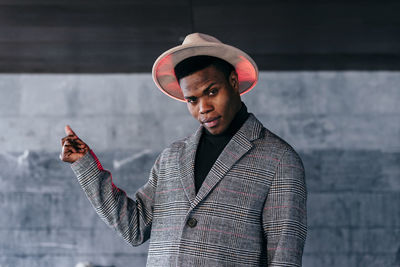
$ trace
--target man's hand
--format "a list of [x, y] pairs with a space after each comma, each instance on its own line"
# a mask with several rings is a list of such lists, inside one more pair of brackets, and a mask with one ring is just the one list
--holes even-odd
[[72, 130], [69, 125], [65, 125], [65, 132], [67, 136], [61, 139], [62, 150], [60, 155], [60, 159], [63, 161], [72, 163], [76, 161], [85, 155], [90, 149], [88, 145], [87, 145], [81, 140], [78, 137]]

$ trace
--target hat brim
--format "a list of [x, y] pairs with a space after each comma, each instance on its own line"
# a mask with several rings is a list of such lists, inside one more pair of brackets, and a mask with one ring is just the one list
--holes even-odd
[[228, 62], [234, 66], [238, 75], [239, 89], [239, 93], [242, 95], [254, 88], [258, 80], [258, 67], [251, 57], [241, 50], [235, 47], [221, 43], [214, 43], [216, 44], [180, 45], [168, 50], [158, 57], [153, 65], [152, 72], [153, 79], [157, 87], [163, 92], [169, 96], [179, 101], [186, 102], [178, 82], [175, 75], [174, 68], [178, 63], [185, 59], [193, 56], [204, 55], [212, 56], [220, 58]]

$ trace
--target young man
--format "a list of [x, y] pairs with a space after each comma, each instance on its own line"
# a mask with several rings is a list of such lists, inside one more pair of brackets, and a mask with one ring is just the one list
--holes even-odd
[[81, 186], [100, 217], [129, 243], [136, 247], [150, 238], [147, 266], [301, 266], [303, 250], [307, 231], [306, 201], [307, 195], [303, 165], [301, 159], [291, 146], [263, 126], [241, 101], [240, 95], [253, 88], [258, 78], [257, 66], [251, 58], [241, 50], [222, 43], [212, 36], [196, 33], [187, 36], [182, 45], [168, 50], [157, 59], [153, 67], [153, 78], [157, 86], [166, 94], [187, 104], [190, 113], [201, 125], [193, 135], [175, 142], [161, 152], [151, 170], [148, 182], [136, 192], [134, 199], [127, 197], [126, 193], [113, 184], [111, 173], [103, 168], [93, 151], [67, 126], [60, 157], [63, 161], [70, 162]]

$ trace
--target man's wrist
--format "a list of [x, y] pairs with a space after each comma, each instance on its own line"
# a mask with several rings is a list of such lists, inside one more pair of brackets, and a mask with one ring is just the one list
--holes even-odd
[[94, 161], [95, 161], [91, 154], [91, 150], [89, 150], [80, 158], [74, 162], [70, 165], [73, 170], [76, 174], [80, 174], [83, 171], [90, 167], [93, 162]]

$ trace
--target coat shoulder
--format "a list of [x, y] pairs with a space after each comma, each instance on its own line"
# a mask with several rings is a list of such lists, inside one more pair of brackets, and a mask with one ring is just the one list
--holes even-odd
[[288, 158], [290, 158], [301, 163], [301, 159], [298, 152], [285, 140], [281, 137], [276, 134], [265, 127], [263, 127], [259, 139], [255, 140], [255, 144], [271, 151], [274, 151], [276, 156], [277, 155], [279, 160], [283, 160], [283, 157]]
[[163, 155], [173, 154], [177, 153], [183, 149], [187, 144], [188, 141], [192, 138], [193, 134], [188, 136], [187, 136], [172, 142], [166, 147], [165, 147], [161, 153]]

